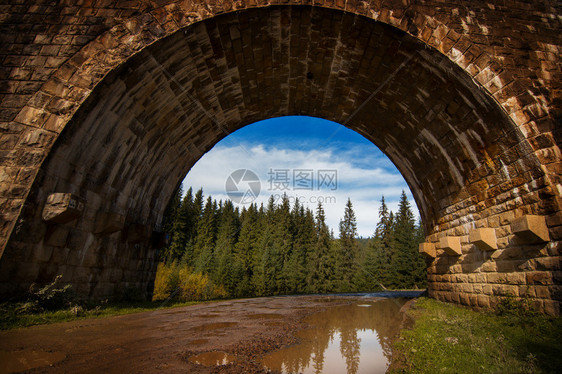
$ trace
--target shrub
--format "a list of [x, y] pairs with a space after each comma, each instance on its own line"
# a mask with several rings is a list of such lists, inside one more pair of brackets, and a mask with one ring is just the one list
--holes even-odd
[[223, 298], [228, 296], [223, 286], [213, 284], [207, 275], [200, 273], [193, 273], [191, 269], [185, 264], [179, 264], [175, 261], [169, 264], [161, 263], [158, 265], [156, 274], [153, 299], [154, 301], [172, 298], [182, 301], [187, 301], [208, 300], [212, 299]]
[[72, 290], [72, 286], [68, 284], [61, 287], [58, 285], [63, 275], [58, 275], [53, 282], [42, 287], [38, 287], [36, 284], [32, 284], [29, 290], [29, 300], [20, 307], [29, 312], [35, 312], [45, 310], [57, 310], [69, 308], [76, 299], [74, 292]]
[[177, 272], [177, 266], [176, 262], [172, 262], [172, 263], [168, 265], [164, 263], [159, 263], [157, 269], [154, 286], [153, 300], [164, 300], [168, 298], [171, 294], [177, 287], [178, 281], [179, 279], [175, 273]]

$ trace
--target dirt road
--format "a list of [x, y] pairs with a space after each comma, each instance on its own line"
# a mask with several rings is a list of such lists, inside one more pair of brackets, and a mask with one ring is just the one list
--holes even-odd
[[[153, 373], [157, 372], [206, 373], [224, 372], [235, 373], [257, 373], [264, 372], [257, 360], [263, 354], [294, 342], [293, 332], [305, 327], [301, 319], [305, 316], [327, 307], [352, 302], [354, 298], [303, 296], [290, 297], [276, 297], [223, 301], [100, 319], [92, 319], [0, 332], [0, 372], [12, 372], [27, 368], [32, 372], [59, 373]], [[210, 367], [192, 362], [188, 359], [200, 352], [223, 351], [236, 357], [236, 361], [228, 365]]]

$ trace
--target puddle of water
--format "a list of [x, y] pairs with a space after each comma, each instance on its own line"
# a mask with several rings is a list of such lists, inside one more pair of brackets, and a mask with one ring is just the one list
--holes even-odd
[[300, 331], [297, 335], [301, 340], [300, 344], [274, 352], [264, 357], [263, 362], [264, 366], [270, 370], [285, 373], [346, 373], [350, 374], [369, 373], [385, 373], [388, 368], [392, 354], [391, 349], [391, 343], [393, 339], [399, 332], [402, 319], [400, 309], [407, 300], [399, 299], [383, 299], [370, 304], [359, 304], [336, 306], [308, 317], [304, 320], [313, 327], [309, 329]]
[[0, 351], [0, 373], [16, 373], [36, 368], [52, 365], [65, 359], [66, 355], [62, 352], [27, 351], [11, 351], [13, 352]]
[[219, 351], [214, 352], [206, 352], [189, 357], [189, 361], [196, 364], [207, 366], [217, 366], [226, 365], [232, 363], [236, 360], [236, 357], [232, 355], [225, 352]]
[[203, 332], [210, 331], [227, 328], [232, 327], [238, 325], [238, 323], [236, 322], [220, 322], [216, 323], [213, 323], [205, 324], [191, 328], [191, 331]]

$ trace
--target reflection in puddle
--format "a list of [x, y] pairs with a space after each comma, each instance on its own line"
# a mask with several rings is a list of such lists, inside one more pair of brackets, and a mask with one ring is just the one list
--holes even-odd
[[227, 328], [232, 327], [237, 325], [239, 323], [233, 322], [220, 322], [216, 323], [211, 323], [198, 326], [191, 328], [191, 331], [205, 332], [214, 330]]
[[16, 351], [12, 352], [0, 351], [0, 373], [16, 373], [31, 369], [52, 365], [65, 359], [66, 355], [62, 352], [27, 351]]
[[367, 373], [386, 373], [391, 357], [391, 341], [399, 332], [402, 319], [400, 309], [406, 300], [396, 299], [384, 299], [371, 304], [367, 309], [366, 304], [358, 304], [334, 307], [322, 312], [307, 317], [304, 321], [314, 327], [301, 331], [297, 335], [302, 340], [301, 344], [277, 351], [265, 356], [263, 363], [270, 370], [286, 373], [346, 373], [350, 374]]
[[215, 352], [206, 352], [190, 357], [189, 361], [196, 364], [207, 366], [215, 366], [226, 365], [235, 361], [236, 357], [230, 354], [220, 351]]

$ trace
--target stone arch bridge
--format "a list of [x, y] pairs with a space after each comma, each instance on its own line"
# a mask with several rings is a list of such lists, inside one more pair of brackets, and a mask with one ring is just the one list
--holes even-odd
[[59, 274], [79, 292], [90, 297], [109, 297], [131, 287], [150, 295], [155, 268], [155, 254], [162, 242], [161, 223], [163, 212], [174, 189], [193, 164], [225, 135], [256, 121], [283, 115], [311, 115], [339, 122], [367, 137], [389, 156], [408, 182], [420, 211], [428, 237], [420, 249], [428, 258], [429, 294], [441, 300], [487, 308], [501, 295], [530, 296], [546, 313], [559, 314], [561, 295], [560, 255], [562, 232], [561, 96], [562, 6], [558, 1], [406, 0], [264, 0], [214, 1], [125, 0], [41, 1], [14, 0], [0, 6], [1, 81], [0, 86], [0, 294], [5, 298], [22, 292], [33, 282], [48, 282]]

